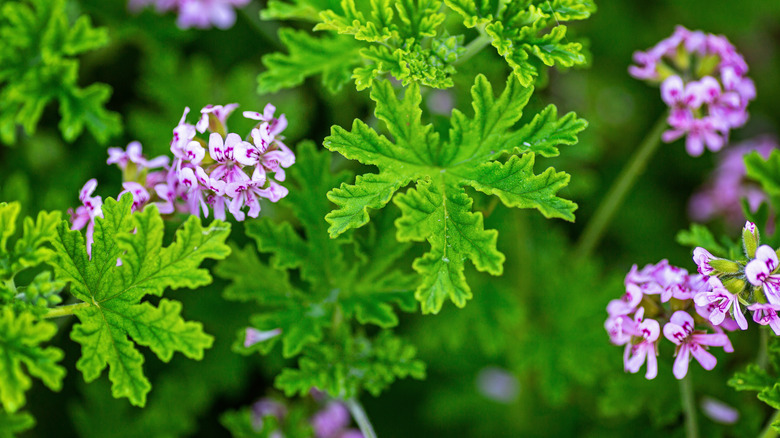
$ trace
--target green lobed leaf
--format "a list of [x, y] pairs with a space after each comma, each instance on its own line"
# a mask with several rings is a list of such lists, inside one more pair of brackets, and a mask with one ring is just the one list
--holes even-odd
[[702, 247], [706, 249], [716, 256], [721, 257], [729, 257], [729, 253], [736, 245], [732, 243], [725, 247], [717, 242], [711, 231], [706, 226], [698, 224], [692, 224], [690, 230], [682, 230], [676, 235], [676, 240], [679, 244], [690, 247]]
[[267, 70], [258, 76], [258, 93], [264, 94], [299, 85], [308, 77], [322, 73], [322, 85], [332, 93], [336, 93], [349, 80], [352, 70], [359, 62], [358, 52], [360, 48], [351, 38], [336, 36], [324, 36], [316, 38], [303, 31], [284, 28], [279, 31], [279, 37], [281, 41], [288, 49], [288, 54], [275, 53], [264, 56], [262, 61]]
[[231, 251], [224, 243], [230, 229], [228, 224], [216, 221], [204, 229], [193, 215], [177, 230], [173, 243], [167, 247], [162, 247], [163, 223], [157, 208], [151, 205], [141, 213], [130, 214], [131, 197], [118, 200], [108, 199], [103, 206], [104, 218], [96, 220], [91, 260], [87, 253], [82, 235], [77, 231], [71, 231], [64, 221], [58, 227], [58, 239], [54, 241], [56, 256], [51, 263], [58, 278], [69, 282], [72, 294], [83, 302], [75, 314], [80, 322], [73, 327], [71, 338], [82, 345], [82, 355], [76, 365], [87, 382], [95, 380], [108, 365], [113, 397], [127, 397], [133, 405], [143, 406], [151, 386], [142, 371], [143, 357], [133, 343], [149, 347], [162, 361], [169, 361], [175, 351], [193, 359], [200, 359], [213, 342], [213, 337], [203, 332], [201, 323], [184, 321], [180, 316], [181, 304], [163, 298], [157, 306], [141, 301], [145, 295], [161, 295], [166, 288], [196, 288], [212, 282], [208, 270], [197, 268], [204, 259], [223, 259]]
[[108, 41], [107, 29], [93, 28], [88, 16], [80, 16], [70, 23], [65, 0], [39, 2], [25, 1], [4, 2], [0, 11], [0, 38], [4, 43], [0, 49], [0, 140], [10, 145], [16, 141], [16, 126], [20, 124], [28, 135], [33, 134], [46, 106], [53, 100], [59, 101], [61, 118], [59, 127], [66, 141], [74, 141], [86, 127], [99, 142], [104, 143], [112, 136], [121, 132], [121, 122], [118, 114], [106, 110], [104, 106], [110, 96], [110, 88], [104, 84], [94, 84], [82, 89], [78, 84], [79, 63], [73, 56], [104, 46]]
[[288, 397], [297, 394], [306, 396], [313, 387], [326, 391], [333, 396], [344, 399], [356, 396], [361, 387], [376, 396], [396, 379], [409, 376], [419, 379], [425, 378], [425, 365], [416, 358], [416, 351], [414, 347], [387, 331], [384, 331], [373, 341], [363, 337], [347, 338], [342, 345], [320, 344], [310, 349], [299, 359], [299, 369], [285, 369], [275, 380], [275, 386], [284, 391]]
[[33, 428], [36, 423], [34, 418], [30, 413], [26, 412], [9, 413], [0, 411], [0, 438], [12, 438], [21, 433]]
[[[431, 126], [421, 122], [420, 93], [416, 85], [411, 86], [399, 101], [390, 82], [381, 82], [372, 88], [371, 97], [377, 104], [375, 115], [385, 124], [392, 140], [378, 133], [359, 120], [354, 120], [351, 132], [336, 126], [324, 142], [325, 147], [364, 164], [377, 166], [379, 173], [358, 176], [354, 185], [344, 184], [327, 195], [338, 207], [326, 216], [332, 238], [370, 221], [369, 209], [382, 209], [391, 198], [401, 208], [402, 216], [396, 223], [399, 241], [429, 241], [431, 250], [415, 261], [413, 266], [423, 277], [416, 294], [424, 313], [437, 313], [448, 296], [460, 308], [472, 295], [464, 274], [464, 261], [469, 258], [478, 269], [496, 275], [501, 274], [504, 257], [496, 248], [497, 232], [484, 229], [481, 214], [470, 212], [472, 202], [462, 186], [470, 186], [489, 195], [495, 194], [509, 207], [536, 208], [545, 216], [573, 220], [576, 204], [556, 196], [557, 192], [568, 184], [569, 175], [549, 168], [538, 176], [533, 173], [534, 151], [549, 157], [558, 154], [556, 144], [573, 144], [586, 123], [571, 113], [558, 120], [555, 107], [548, 107], [527, 125], [514, 129], [532, 92], [511, 75], [503, 92], [496, 99], [491, 85], [484, 76], [478, 75], [472, 88], [474, 115], [472, 119], [457, 110], [453, 111], [449, 139], [443, 142]], [[411, 182], [417, 186], [401, 196], [394, 193]], [[508, 154], [510, 159], [501, 161]]]
[[736, 372], [733, 377], [728, 380], [728, 385], [739, 391], [762, 391], [773, 386], [776, 380], [768, 374], [767, 371], [761, 368], [756, 364], [749, 364], [745, 371]]
[[42, 348], [40, 344], [51, 339], [57, 333], [57, 326], [47, 321], [39, 321], [31, 312], [23, 312], [17, 315], [10, 307], [3, 307], [0, 311], [0, 380], [3, 384], [0, 388], [0, 400], [5, 411], [12, 414], [24, 406], [26, 401], [25, 392], [30, 388], [32, 383], [22, 366], [26, 368], [27, 373], [39, 379], [49, 388], [56, 391], [60, 390], [66, 372], [64, 368], [57, 363], [65, 356], [60, 349], [53, 347]]
[[568, 67], [587, 63], [581, 42], [570, 41], [566, 26], [560, 22], [586, 19], [597, 9], [591, 0], [561, 0], [498, 2], [494, 0], [445, 0], [446, 5], [461, 15], [467, 27], [480, 27], [490, 39], [492, 44], [505, 59], [519, 81], [525, 86], [531, 85], [539, 75], [541, 65]]
[[280, 0], [271, 0], [267, 2], [266, 8], [261, 11], [261, 18], [265, 20], [284, 20], [297, 19], [315, 22], [319, 22], [319, 13], [323, 10], [336, 8], [339, 4], [339, 0], [292, 0], [291, 2]]
[[[289, 223], [276, 224], [267, 218], [246, 222], [246, 235], [255, 240], [260, 251], [273, 254], [267, 264], [250, 247], [235, 251], [229, 259], [219, 264], [216, 273], [232, 282], [223, 295], [230, 300], [255, 301], [260, 311], [250, 318], [252, 328], [260, 331], [281, 330], [279, 335], [253, 345], [245, 345], [245, 329], [240, 332], [233, 349], [243, 354], [256, 352], [267, 354], [280, 342], [284, 358], [302, 354], [300, 369], [284, 371], [290, 376], [297, 375], [307, 366], [308, 357], [325, 346], [349, 342], [350, 320], [389, 328], [398, 324], [397, 308], [410, 312], [417, 306], [412, 292], [416, 277], [400, 273], [393, 265], [409, 246], [397, 243], [392, 232], [394, 216], [383, 217], [367, 229], [367, 234], [342, 236], [336, 239], [328, 238], [328, 225], [322, 217], [332, 208], [325, 195], [332, 187], [346, 180], [350, 175], [331, 172], [331, 159], [328, 153], [316, 150], [312, 143], [306, 142], [297, 147], [297, 164], [289, 170], [290, 193], [281, 203], [292, 209], [301, 229], [295, 228]], [[382, 390], [370, 380], [355, 381], [354, 391], [365, 384], [377, 391]], [[295, 384], [302, 389], [313, 381], [306, 378]], [[289, 274], [287, 269], [299, 269], [299, 275]], [[393, 357], [401, 360], [407, 357], [400, 353]], [[396, 377], [383, 379], [388, 384]], [[268, 279], [258, 283], [258, 278]], [[389, 349], [396, 344], [388, 343]], [[337, 397], [338, 391], [330, 394]]]

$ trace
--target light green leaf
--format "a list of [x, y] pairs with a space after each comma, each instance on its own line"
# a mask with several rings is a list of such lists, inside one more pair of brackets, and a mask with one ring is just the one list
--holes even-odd
[[[497, 195], [508, 207], [537, 208], [544, 216], [574, 220], [575, 203], [556, 197], [557, 192], [568, 184], [569, 176], [550, 168], [538, 175], [533, 174], [534, 151], [547, 156], [557, 155], [557, 144], [573, 144], [586, 123], [571, 113], [558, 120], [555, 107], [548, 107], [527, 125], [514, 129], [532, 92], [511, 75], [503, 92], [496, 99], [490, 84], [484, 76], [478, 75], [472, 88], [474, 116], [470, 117], [454, 110], [448, 140], [442, 141], [431, 125], [424, 125], [421, 120], [420, 92], [417, 86], [411, 86], [399, 101], [390, 82], [377, 83], [370, 95], [377, 104], [375, 115], [386, 125], [392, 140], [378, 133], [359, 120], [354, 120], [351, 132], [335, 126], [324, 142], [325, 147], [364, 164], [377, 166], [379, 173], [359, 176], [354, 185], [343, 185], [327, 194], [338, 207], [326, 216], [332, 238], [363, 225], [370, 219], [369, 209], [381, 209], [393, 196], [403, 215], [396, 223], [399, 241], [429, 241], [432, 250], [415, 261], [414, 267], [424, 277], [416, 293], [425, 313], [437, 313], [447, 296], [461, 308], [472, 295], [463, 273], [465, 259], [471, 260], [478, 269], [496, 275], [501, 274], [504, 257], [496, 248], [496, 232], [484, 229], [481, 215], [470, 212], [472, 203], [462, 186], [471, 186], [489, 195]], [[414, 180], [418, 186], [402, 195], [393, 194]], [[507, 162], [497, 161], [508, 154]]]
[[106, 84], [94, 84], [80, 89], [78, 82], [79, 63], [73, 56], [104, 46], [108, 41], [108, 33], [106, 29], [92, 27], [89, 17], [80, 15], [73, 23], [69, 22], [65, 0], [56, 0], [40, 2], [25, 1], [4, 2], [0, 11], [0, 38], [3, 42], [0, 51], [0, 139], [7, 144], [14, 143], [16, 138], [16, 125], [22, 125], [28, 135], [34, 133], [43, 111], [52, 100], [59, 100], [61, 118], [59, 127], [66, 141], [74, 141], [86, 127], [100, 143], [105, 143], [111, 137], [121, 132], [121, 122], [118, 114], [106, 110], [105, 105], [112, 92]]
[[181, 304], [163, 298], [156, 307], [140, 300], [147, 295], [161, 295], [166, 288], [196, 288], [212, 282], [208, 270], [197, 268], [204, 259], [223, 259], [230, 253], [224, 242], [231, 230], [228, 224], [215, 220], [207, 229], [201, 226], [198, 218], [192, 216], [177, 230], [173, 244], [162, 247], [163, 231], [162, 219], [155, 206], [150, 206], [140, 213], [130, 214], [131, 197], [126, 197], [118, 202], [109, 198], [103, 206], [104, 219], [96, 219], [91, 261], [87, 253], [82, 235], [77, 231], [71, 231], [63, 221], [58, 228], [59, 238], [53, 242], [57, 255], [51, 263], [58, 278], [70, 282], [72, 294], [83, 301], [81, 308], [75, 312], [80, 321], [71, 331], [71, 338], [82, 345], [82, 355], [76, 365], [88, 383], [98, 377], [108, 365], [113, 397], [128, 397], [133, 405], [143, 406], [151, 386], [142, 371], [143, 358], [133, 343], [148, 346], [162, 361], [169, 361], [175, 351], [193, 359], [201, 359], [205, 349], [211, 346], [214, 338], [204, 333], [200, 323], [184, 321], [180, 316]]
[[[324, 194], [350, 176], [344, 173], [332, 174], [329, 153], [316, 150], [312, 143], [303, 143], [296, 148], [298, 163], [289, 170], [290, 195], [280, 202], [293, 210], [301, 229], [294, 228], [290, 223], [275, 224], [267, 218], [248, 222], [245, 229], [248, 236], [256, 241], [260, 251], [273, 254], [267, 264], [248, 248], [235, 251], [229, 259], [219, 264], [216, 273], [232, 281], [223, 295], [230, 300], [255, 301], [260, 311], [251, 318], [251, 327], [263, 331], [281, 329], [281, 334], [254, 345], [244, 345], [246, 331], [241, 331], [233, 348], [244, 355], [257, 351], [267, 355], [278, 343], [282, 343], [282, 356], [289, 357], [302, 354], [301, 367], [306, 367], [306, 357], [323, 348], [332, 348], [334, 344], [344, 342], [345, 332], [350, 330], [349, 320], [355, 319], [361, 324], [373, 324], [383, 328], [398, 325], [397, 307], [410, 312], [416, 308], [413, 290], [416, 277], [400, 273], [393, 265], [409, 246], [396, 242], [392, 232], [393, 216], [385, 215], [378, 221], [379, 227], [369, 226], [367, 235], [346, 235], [333, 240], [328, 237], [328, 226], [322, 217], [332, 208]], [[312, 382], [304, 379], [295, 386], [301, 388]], [[289, 275], [286, 269], [299, 269], [299, 275]], [[360, 379], [355, 385], [374, 385]], [[388, 385], [395, 377], [384, 379]], [[295, 376], [299, 370], [287, 370]], [[258, 277], [266, 280], [258, 283]]]
[[416, 351], [414, 347], [387, 331], [384, 331], [373, 341], [363, 337], [346, 338], [341, 345], [319, 345], [307, 350], [305, 355], [300, 359], [298, 369], [286, 369], [275, 379], [275, 386], [284, 391], [288, 397], [298, 394], [305, 395], [313, 388], [317, 388], [342, 399], [355, 397], [361, 387], [376, 396], [396, 379], [409, 376], [419, 379], [425, 378], [425, 365], [416, 358]]
[[360, 47], [351, 38], [336, 36], [323, 36], [317, 39], [305, 32], [284, 28], [279, 31], [279, 39], [288, 49], [288, 54], [275, 53], [263, 56], [263, 63], [267, 70], [258, 76], [258, 92], [262, 94], [275, 92], [283, 88], [293, 87], [302, 84], [307, 77], [322, 74], [322, 84], [332, 93], [336, 93], [350, 78], [352, 69], [359, 64], [360, 59], [358, 53]]
[[4, 410], [10, 413], [14, 413], [26, 403], [25, 393], [30, 387], [32, 382], [23, 369], [22, 364], [26, 367], [27, 373], [40, 379], [50, 389], [57, 391], [62, 388], [62, 381], [66, 373], [65, 368], [56, 363], [63, 359], [64, 354], [60, 349], [53, 347], [42, 348], [40, 344], [51, 339], [57, 333], [57, 326], [49, 322], [39, 321], [30, 312], [24, 312], [18, 315], [9, 307], [3, 307], [0, 311], [0, 383], [0, 400]]
[[6, 412], [0, 412], [0, 438], [12, 438], [21, 433], [33, 428], [36, 423], [34, 418], [29, 412], [19, 412], [11, 414]]
[[[525, 86], [531, 85], [539, 75], [541, 65], [568, 67], [587, 63], [581, 43], [572, 40], [562, 22], [587, 19], [596, 9], [595, 4], [590, 0], [568, 0], [499, 2], [494, 0], [483, 1], [475, 0], [445, 0], [446, 5], [463, 16], [465, 26], [484, 28], [484, 33], [491, 39], [491, 43], [505, 59], [519, 81]], [[550, 28], [549, 32], [544, 33], [546, 28]]]

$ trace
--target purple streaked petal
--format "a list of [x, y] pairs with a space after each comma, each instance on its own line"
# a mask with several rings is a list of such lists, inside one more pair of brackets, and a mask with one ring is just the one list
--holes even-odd
[[680, 326], [674, 323], [670, 322], [664, 325], [663, 330], [664, 336], [669, 340], [674, 343], [678, 345], [684, 345], [683, 340], [687, 337], [689, 333]]
[[767, 266], [766, 262], [758, 259], [754, 259], [746, 265], [745, 270], [745, 275], [749, 282], [755, 286], [761, 286], [769, 275], [770, 272]]
[[776, 252], [768, 245], [761, 245], [756, 249], [755, 258], [764, 262], [766, 265], [770, 273], [776, 269], [778, 265], [778, 258]]

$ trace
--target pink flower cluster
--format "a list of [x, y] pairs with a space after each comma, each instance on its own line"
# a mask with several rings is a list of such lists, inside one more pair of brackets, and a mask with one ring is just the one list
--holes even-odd
[[675, 377], [681, 379], [687, 374], [688, 362], [692, 355], [707, 371], [715, 367], [716, 359], [706, 349], [712, 346], [722, 347], [727, 352], [733, 352], [733, 347], [725, 331], [748, 330], [748, 322], [743, 312], [743, 306], [750, 312], [755, 323], [769, 326], [776, 335], [780, 335], [780, 263], [776, 250], [767, 245], [759, 245], [760, 237], [756, 225], [748, 221], [742, 231], [745, 259], [735, 261], [716, 257], [704, 248], [697, 247], [692, 254], [699, 273], [690, 275], [684, 269], [672, 266], [665, 260], [655, 265], [647, 265], [640, 271], [635, 264], [625, 279], [626, 292], [622, 298], [611, 301], [607, 306], [608, 318], [604, 324], [612, 343], [625, 346], [624, 361], [626, 371], [636, 373], [646, 361], [647, 367], [646, 378], [651, 379], [657, 375], [657, 357], [662, 320], [664, 337], [676, 345], [676, 358], [673, 369]]
[[[626, 293], [620, 298], [612, 301], [607, 306], [608, 317], [604, 325], [613, 344], [624, 346], [624, 369], [634, 374], [647, 362], [646, 379], [654, 379], [657, 374], [658, 343], [662, 332], [665, 338], [675, 344], [676, 348], [673, 372], [676, 378], [681, 379], [687, 374], [690, 358], [694, 357], [705, 369], [710, 370], [716, 365], [716, 358], [706, 350], [711, 346], [723, 347], [725, 351], [732, 352], [733, 348], [723, 329], [734, 330], [738, 325], [726, 313], [731, 302], [724, 303], [720, 299], [725, 288], [709, 281], [703, 274], [690, 274], [684, 269], [670, 265], [666, 259], [657, 264], [644, 266], [640, 271], [635, 264], [625, 278]], [[697, 324], [715, 332], [711, 333], [695, 329]]]
[[235, 8], [246, 6], [250, 0], [130, 0], [127, 7], [133, 12], [137, 12], [150, 5], [154, 5], [157, 13], [163, 13], [173, 10], [178, 12], [177, 24], [180, 29], [187, 29], [192, 27], [204, 29], [214, 26], [221, 29], [226, 29], [232, 27], [236, 20]]
[[[171, 214], [177, 211], [199, 216], [202, 211], [206, 218], [213, 209], [214, 217], [221, 220], [226, 218], [226, 209], [240, 222], [247, 216], [257, 217], [261, 209], [260, 197], [275, 202], [287, 195], [288, 190], [279, 184], [287, 178], [284, 170], [295, 163], [295, 155], [283, 142], [281, 134], [287, 125], [285, 116], [274, 117], [275, 107], [268, 103], [263, 113], [248, 111], [243, 113], [244, 117], [258, 121], [246, 140], [227, 130], [226, 120], [238, 104], [205, 106], [195, 125], [185, 122], [190, 108], [185, 108], [182, 118], [174, 129], [170, 149], [173, 155], [173, 162], [166, 155], [149, 160], [143, 157], [141, 143], [131, 142], [125, 150], [109, 147], [107, 164], [117, 164], [123, 171], [123, 189], [118, 198], [128, 193], [133, 197], [132, 211], [142, 210], [146, 205], [155, 204], [162, 214]], [[102, 217], [102, 198], [92, 196], [98, 182], [92, 178], [81, 190], [80, 199], [83, 205], [71, 212], [73, 230], [87, 227], [87, 246], [90, 253], [95, 217]], [[207, 139], [198, 136], [208, 134]]]
[[756, 151], [765, 158], [769, 157], [771, 151], [779, 147], [777, 141], [773, 137], [765, 136], [741, 143], [724, 151], [721, 155], [717, 166], [704, 186], [691, 197], [688, 206], [689, 215], [695, 221], [706, 221], [718, 217], [723, 217], [727, 222], [739, 228], [745, 219], [742, 209], [741, 199], [745, 198], [751, 211], [755, 211], [762, 202], [766, 200], [766, 195], [759, 186], [745, 179], [746, 170], [743, 157], [751, 152]]
[[693, 156], [700, 156], [706, 147], [714, 152], [719, 150], [727, 143], [730, 130], [744, 125], [748, 118], [747, 107], [749, 101], [756, 97], [754, 82], [746, 76], [748, 67], [743, 57], [725, 37], [697, 31], [691, 31], [679, 25], [672, 36], [663, 40], [646, 52], [636, 52], [633, 57], [636, 64], [629, 67], [629, 73], [636, 78], [661, 83], [661, 94], [664, 101], [671, 109], [667, 119], [670, 129], [663, 133], [662, 140], [668, 143], [686, 135], [686, 151]]

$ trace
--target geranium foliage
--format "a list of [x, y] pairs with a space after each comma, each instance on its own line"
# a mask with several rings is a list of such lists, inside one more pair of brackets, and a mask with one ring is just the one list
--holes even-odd
[[79, 62], [75, 56], [105, 46], [108, 42], [108, 31], [103, 28], [94, 28], [89, 17], [84, 15], [70, 21], [66, 10], [66, 0], [35, 1], [20, 0], [3, 2], [0, 8], [0, 64], [0, 139], [3, 143], [10, 144], [16, 141], [16, 126], [20, 124], [28, 135], [33, 134], [46, 106], [53, 100], [58, 100], [61, 119], [58, 127], [66, 141], [74, 141], [86, 127], [99, 142], [104, 143], [112, 136], [122, 131], [119, 115], [104, 108], [111, 94], [110, 86], [97, 83], [83, 88], [78, 85]]
[[[358, 176], [354, 185], [344, 184], [328, 193], [328, 198], [339, 207], [327, 215], [332, 238], [362, 225], [370, 220], [368, 209], [383, 208], [392, 198], [403, 214], [396, 222], [398, 239], [402, 241], [428, 241], [432, 249], [414, 262], [414, 267], [423, 277], [416, 293], [424, 312], [438, 312], [447, 296], [461, 308], [472, 295], [464, 275], [464, 262], [469, 258], [479, 270], [500, 276], [505, 258], [496, 248], [497, 231], [484, 229], [482, 213], [471, 211], [472, 201], [464, 187], [469, 186], [488, 195], [496, 195], [507, 207], [536, 208], [546, 217], [574, 220], [575, 203], [555, 196], [569, 181], [568, 174], [549, 168], [537, 176], [533, 171], [536, 154], [548, 157], [558, 155], [557, 145], [576, 143], [576, 134], [588, 125], [571, 113], [558, 119], [556, 107], [550, 105], [525, 125], [514, 128], [534, 88], [523, 86], [511, 75], [504, 90], [496, 99], [491, 85], [484, 76], [478, 76], [471, 90], [474, 114], [471, 118], [457, 110], [453, 111], [448, 140], [443, 140], [431, 125], [423, 125], [420, 92], [416, 85], [411, 85], [400, 101], [390, 82], [379, 83], [370, 94], [377, 105], [375, 113], [392, 136], [392, 140], [378, 133], [360, 120], [354, 120], [351, 132], [336, 126], [324, 143], [327, 148], [364, 164], [378, 166], [379, 173]], [[417, 183], [414, 188], [394, 197], [395, 192], [412, 182]]]
[[[425, 367], [415, 356], [415, 347], [387, 331], [376, 337], [367, 336], [361, 327], [352, 327], [351, 320], [388, 329], [398, 324], [395, 306], [408, 312], [416, 308], [413, 292], [415, 276], [403, 273], [394, 268], [395, 260], [405, 252], [406, 245], [398, 245], [388, 230], [392, 222], [386, 221], [366, 237], [330, 239], [323, 216], [331, 209], [325, 195], [329, 189], [351, 177], [346, 172], [330, 173], [330, 159], [326, 153], [315, 151], [312, 144], [302, 144], [297, 151], [299, 161], [289, 172], [293, 187], [285, 202], [301, 223], [303, 236], [288, 222], [276, 223], [268, 219], [248, 222], [247, 234], [255, 240], [260, 251], [273, 254], [269, 263], [263, 263], [253, 249], [236, 250], [233, 256], [218, 265], [218, 274], [233, 281], [224, 293], [227, 299], [256, 302], [262, 310], [251, 318], [253, 329], [263, 331], [279, 330], [280, 334], [262, 342], [252, 343], [244, 331], [240, 332], [237, 350], [244, 353], [259, 351], [267, 355], [280, 340], [284, 357], [301, 356], [298, 369], [286, 369], [276, 378], [276, 386], [290, 394], [306, 394], [312, 388], [323, 389], [335, 397], [353, 397], [363, 388], [377, 394], [397, 377], [413, 376], [421, 379]], [[299, 269], [301, 284], [292, 280], [289, 270]], [[258, 283], [257, 278], [266, 278], [266, 282]]]
[[163, 224], [156, 207], [152, 206], [139, 213], [130, 214], [132, 199], [125, 196], [120, 202], [109, 199], [103, 206], [104, 219], [97, 219], [91, 260], [87, 253], [84, 238], [80, 232], [70, 230], [64, 221], [58, 228], [58, 237], [53, 243], [57, 253], [52, 265], [58, 278], [69, 282], [71, 295], [81, 301], [74, 313], [81, 322], [73, 327], [70, 338], [82, 345], [82, 353], [76, 365], [87, 382], [95, 380], [108, 365], [113, 396], [128, 398], [132, 404], [143, 406], [151, 386], [142, 369], [144, 359], [133, 343], [148, 347], [163, 361], [169, 361], [177, 351], [192, 359], [202, 359], [203, 351], [212, 345], [213, 337], [203, 332], [201, 323], [183, 320], [180, 302], [162, 298], [156, 306], [148, 301], [140, 301], [147, 296], [161, 296], [166, 288], [195, 288], [211, 283], [210, 273], [197, 267], [205, 258], [220, 259], [228, 256], [229, 248], [223, 243], [230, 231], [229, 225], [215, 220], [209, 227], [203, 228], [196, 217], [190, 217], [177, 232], [174, 242], [166, 248], [162, 246]]

